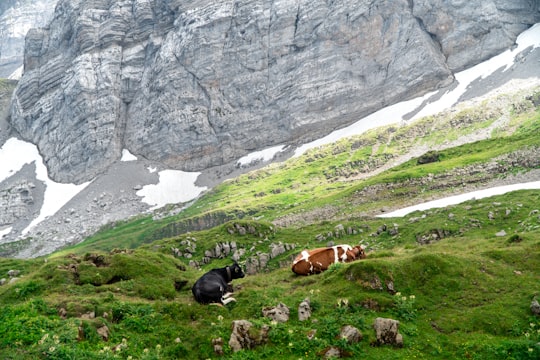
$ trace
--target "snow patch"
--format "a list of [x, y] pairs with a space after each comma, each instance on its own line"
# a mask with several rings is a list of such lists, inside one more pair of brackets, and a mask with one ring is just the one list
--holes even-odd
[[126, 162], [132, 161], [136, 161], [137, 159], [137, 157], [130, 153], [129, 150], [123, 148], [122, 153], [121, 161]]
[[13, 138], [9, 138], [0, 150], [0, 164], [2, 164], [0, 171], [0, 182], [20, 171], [25, 164], [30, 164], [34, 161], [36, 168], [36, 178], [44, 183], [46, 187], [44, 197], [43, 204], [38, 217], [32, 221], [28, 227], [22, 231], [22, 235], [26, 234], [31, 228], [49, 216], [53, 215], [69, 201], [73, 197], [85, 188], [91, 182], [87, 182], [80, 185], [58, 183], [50, 179], [46, 168], [36, 146], [33, 144]]
[[422, 104], [424, 100], [431, 96], [436, 92], [432, 92], [423, 96], [411, 100], [398, 103], [384, 108], [374, 113], [347, 127], [335, 131], [324, 137], [301, 146], [295, 150], [294, 157], [298, 157], [310, 149], [319, 147], [323, 145], [332, 143], [344, 138], [363, 133], [371, 129], [395, 123], [402, 121], [403, 115], [412, 112]]
[[8, 79], [11, 80], [20, 80], [22, 76], [24, 68], [24, 66], [22, 65], [13, 72], [9, 75]]
[[12, 227], [8, 227], [8, 228], [1, 230], [0, 231], [0, 239], [4, 237], [6, 235], [10, 233], [12, 229]]
[[263, 162], [268, 161], [273, 159], [276, 154], [283, 151], [286, 146], [284, 145], [280, 145], [251, 153], [241, 158], [237, 162], [237, 166], [241, 167], [248, 166], [254, 163], [259, 162]]
[[508, 50], [488, 60], [473, 67], [456, 74], [455, 76], [458, 86], [453, 90], [448, 92], [439, 100], [429, 104], [414, 116], [412, 120], [435, 114], [451, 107], [457, 103], [459, 99], [465, 92], [470, 84], [475, 80], [481, 78], [483, 79], [491, 75], [496, 71], [504, 67], [503, 72], [511, 68], [515, 61], [517, 55], [531, 46], [531, 51], [535, 48], [540, 46], [540, 24], [537, 24], [519, 35], [516, 41], [517, 45], [513, 50]]
[[499, 195], [518, 190], [540, 189], [540, 181], [533, 182], [521, 183], [495, 187], [487, 189], [475, 191], [463, 194], [448, 197], [408, 207], [384, 214], [376, 216], [382, 218], [395, 217], [401, 217], [415, 211], [421, 211], [436, 208], [440, 208], [461, 203], [470, 200], [479, 199]]
[[14, 138], [10, 138], [6, 142], [0, 149], [0, 183], [22, 169], [25, 164], [29, 164], [41, 158], [35, 145]]
[[187, 172], [176, 170], [166, 170], [158, 172], [159, 180], [158, 184], [145, 185], [141, 190], [137, 191], [137, 195], [143, 198], [142, 201], [153, 207], [149, 210], [153, 210], [164, 206], [170, 204], [190, 201], [195, 198], [208, 188], [206, 187], [199, 187], [194, 184], [201, 173], [193, 172]]

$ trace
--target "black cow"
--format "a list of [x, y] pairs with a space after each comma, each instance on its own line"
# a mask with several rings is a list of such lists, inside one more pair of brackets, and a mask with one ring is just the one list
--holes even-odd
[[231, 297], [232, 291], [228, 292], [229, 284], [233, 279], [242, 278], [245, 276], [240, 266], [235, 262], [233, 265], [222, 268], [213, 269], [208, 272], [198, 279], [192, 288], [192, 292], [197, 302], [203, 304], [216, 303], [225, 305], [232, 301], [237, 301]]

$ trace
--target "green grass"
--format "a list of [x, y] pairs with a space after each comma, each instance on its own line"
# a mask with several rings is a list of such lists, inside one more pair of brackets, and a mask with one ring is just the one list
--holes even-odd
[[[361, 179], [364, 166], [378, 166], [407, 151], [424, 132], [426, 142], [438, 143], [442, 137], [431, 130], [453, 122], [455, 118], [429, 118], [406, 127], [387, 127], [308, 152], [304, 156], [248, 173], [214, 188], [180, 214], [154, 221], [150, 215], [108, 225], [84, 242], [41, 259], [24, 260], [0, 258], [0, 278], [13, 268], [21, 272], [16, 281], [0, 286], [0, 353], [3, 359], [293, 359], [319, 359], [328, 347], [337, 347], [354, 358], [383, 359], [535, 359], [540, 358], [540, 320], [528, 309], [534, 296], [540, 297], [540, 194], [536, 191], [520, 191], [443, 208], [413, 213], [401, 218], [374, 218], [364, 214], [451, 192], [461, 178], [451, 175], [468, 166], [480, 164], [516, 151], [540, 146], [536, 131], [539, 121], [538, 110], [515, 98], [511, 121], [491, 139], [439, 151], [440, 161], [419, 166], [415, 158], [372, 177]], [[212, 259], [199, 270], [188, 265], [190, 261], [202, 262], [208, 251], [225, 242], [245, 251], [239, 260], [243, 265], [281, 243], [292, 247], [268, 261], [268, 266], [260, 272], [234, 281], [236, 301], [224, 307], [198, 305], [193, 299], [190, 288], [205, 270], [230, 264], [230, 256]], [[289, 267], [294, 256], [303, 249], [325, 246], [328, 242], [366, 245], [368, 253], [367, 259], [348, 264], [340, 264], [319, 275], [304, 277], [293, 274]], [[232, 321], [242, 319], [251, 321], [255, 332], [269, 325], [268, 344], [235, 353], [228, 347]], [[375, 346], [375, 334], [372, 325], [377, 316], [399, 320], [404, 347]], [[457, 113], [473, 120], [461, 122], [464, 134], [492, 124], [494, 110], [482, 115], [488, 105], [483, 103], [480, 108]], [[274, 323], [262, 316], [262, 309], [282, 302], [291, 309], [288, 323]], [[338, 336], [343, 325], [353, 325], [363, 333], [362, 341], [350, 345]], [[298, 321], [298, 305], [306, 298], [311, 299], [312, 319], [304, 322]], [[223, 357], [214, 353], [212, 339], [223, 338]], [[287, 215], [293, 220], [285, 227], [274, 226], [271, 221]], [[530, 170], [517, 165], [505, 164], [507, 172]], [[448, 185], [424, 181], [431, 176], [440, 176]], [[190, 254], [175, 257], [171, 248]], [[108, 329], [108, 339], [99, 334], [105, 325]], [[347, 231], [336, 233], [339, 224]], [[487, 174], [469, 180], [481, 181]], [[495, 236], [503, 229], [507, 236]]]
[[[319, 358], [319, 354], [329, 346], [339, 346], [353, 354], [375, 359], [394, 358], [464, 358], [491, 359], [508, 358], [529, 359], [540, 354], [537, 346], [539, 321], [532, 316], [528, 307], [533, 296], [539, 294], [540, 220], [534, 210], [540, 199], [536, 191], [520, 191], [513, 193], [426, 212], [426, 217], [413, 221], [419, 214], [385, 221], [398, 223], [399, 235], [390, 236], [387, 232], [375, 237], [367, 232], [344, 236], [340, 241], [347, 243], [368, 242], [368, 259], [334, 267], [321, 275], [306, 277], [295, 276], [287, 266], [280, 268], [276, 263], [284, 259], [273, 258], [270, 272], [249, 276], [235, 281], [237, 302], [222, 308], [195, 304], [189, 289], [201, 272], [186, 265], [187, 259], [177, 259], [168, 254], [167, 247], [183, 238], [164, 240], [133, 251], [97, 254], [58, 256], [46, 259], [28, 261], [0, 259], [0, 269], [21, 268], [23, 277], [13, 284], [0, 287], [0, 297], [3, 307], [0, 324], [1, 348], [8, 358], [80, 358], [85, 359], [116, 358], [216, 358], [211, 345], [212, 338], [221, 337], [225, 340], [225, 358]], [[231, 322], [238, 319], [249, 319], [257, 329], [264, 325], [270, 326], [269, 344], [235, 354], [228, 347]], [[399, 320], [405, 344], [403, 349], [370, 346], [376, 340], [371, 326], [376, 317], [389, 317]], [[298, 244], [299, 248], [318, 245], [314, 238], [318, 233], [333, 229], [337, 223], [329, 222], [300, 228], [275, 230], [272, 240]], [[230, 225], [189, 235], [198, 239], [196, 257], [217, 242], [234, 240], [246, 246], [256, 243], [257, 235], [230, 234], [226, 229]], [[291, 319], [285, 324], [274, 324], [262, 316], [261, 309], [282, 302], [291, 308]], [[416, 236], [438, 228], [462, 230], [428, 245], [419, 245]], [[358, 344], [346, 344], [335, 338], [343, 325], [352, 325], [360, 329], [364, 337]], [[312, 321], [298, 322], [297, 306], [306, 297], [310, 298], [313, 311]], [[96, 330], [105, 324], [110, 330], [110, 339], [104, 342]], [[363, 225], [374, 231], [380, 224], [381, 219], [363, 219]], [[258, 226], [258, 230], [267, 230], [268, 224], [251, 222], [242, 225]], [[231, 261], [222, 259], [204, 267], [223, 266]], [[317, 339], [308, 341], [307, 332], [317, 329]], [[508, 229], [506, 238], [493, 235], [502, 228]], [[497, 220], [488, 220], [486, 213], [495, 210]], [[67, 318], [63, 319], [57, 314], [60, 308], [66, 309]], [[480, 219], [480, 225], [468, 226], [470, 219]], [[89, 311], [97, 314], [94, 319], [83, 319]], [[119, 354], [110, 349], [126, 344]], [[399, 295], [387, 291], [390, 282]], [[497, 209], [513, 209], [508, 216]], [[454, 225], [447, 218], [450, 212], [454, 214]], [[79, 339], [79, 328], [83, 329], [84, 339]], [[511, 237], [514, 233], [519, 235], [520, 242]], [[77, 277], [70, 266], [76, 265]]]

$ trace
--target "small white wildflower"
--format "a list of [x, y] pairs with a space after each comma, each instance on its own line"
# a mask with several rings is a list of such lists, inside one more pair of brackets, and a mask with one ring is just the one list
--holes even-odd
[[396, 292], [395, 295], [396, 296], [398, 297], [401, 296], [401, 292]]
[[406, 295], [405, 297], [404, 295], [402, 298], [403, 301], [406, 301], [407, 299]]
[[524, 332], [524, 336], [528, 338], [530, 337], [530, 335], [527, 331], [525, 334]]
[[291, 329], [288, 330], [289, 334], [292, 334], [294, 331]]
[[150, 349], [146, 348], [142, 351], [146, 354], [150, 351], [148, 350]]
[[293, 343], [291, 342], [289, 342], [288, 346], [291, 347], [293, 346]]
[[50, 347], [49, 350], [49, 352], [54, 352], [55, 351], [55, 347]]
[[411, 295], [408, 297], [412, 300], [416, 299], [415, 298], [415, 295]]
[[38, 342], [40, 345], [43, 344], [48, 337], [49, 335], [47, 332]]
[[224, 319], [222, 315], [218, 315], [217, 319], [219, 320], [217, 321], [223, 321], [223, 319]]

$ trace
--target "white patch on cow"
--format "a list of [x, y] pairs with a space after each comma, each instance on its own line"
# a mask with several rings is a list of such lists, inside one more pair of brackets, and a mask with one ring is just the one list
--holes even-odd
[[222, 302], [224, 306], [225, 305], [233, 301], [236, 302], [236, 299], [232, 298], [234, 297], [231, 297], [227, 298], [222, 298]]
[[309, 252], [307, 250], [303, 250], [301, 253], [301, 257], [294, 260], [293, 265], [296, 264], [301, 261], [305, 261], [309, 262]]
[[344, 245], [343, 248], [344, 254], [343, 252], [342, 258], [343, 262], [346, 262], [348, 259], [347, 251], [352, 251], [352, 247], [349, 245]]
[[[347, 251], [351, 250], [353, 248], [349, 245], [337, 245], [332, 247], [334, 251], [334, 263], [341, 262], [345, 262], [347, 259]], [[339, 258], [338, 252], [339, 248], [343, 249], [343, 254]]]

